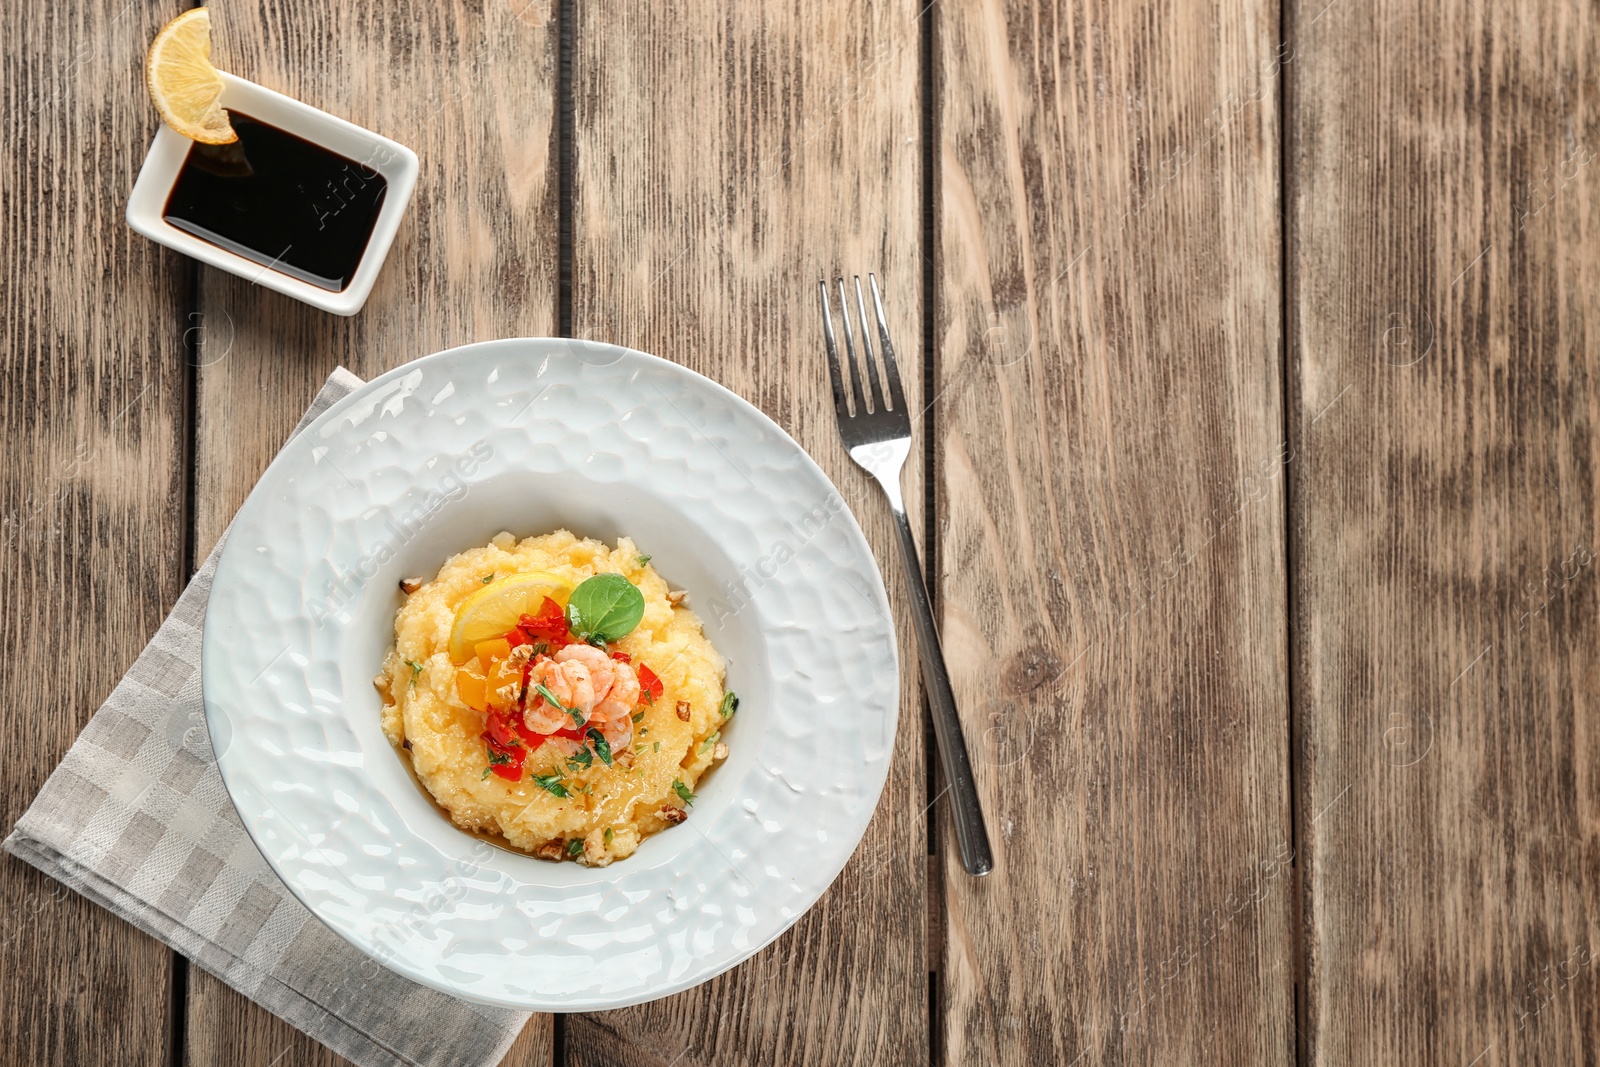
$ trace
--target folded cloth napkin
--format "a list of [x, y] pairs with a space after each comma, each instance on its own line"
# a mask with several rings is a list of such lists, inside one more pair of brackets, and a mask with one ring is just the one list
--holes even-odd
[[[220, 540], [144, 651], [94, 716], [8, 837], [3, 847], [159, 939], [336, 1052], [361, 1065], [487, 1065], [499, 1062], [527, 1019], [526, 1013], [476, 1006], [412, 982], [386, 969], [327, 929], [279, 881], [245, 832], [220, 776], [206, 730], [199, 668], [205, 612], [221, 546]], [[363, 382], [341, 367], [326, 382], [295, 432]]]

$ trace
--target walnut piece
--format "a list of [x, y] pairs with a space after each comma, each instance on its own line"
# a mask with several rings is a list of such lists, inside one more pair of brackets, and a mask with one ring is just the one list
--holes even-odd
[[714, 762], [726, 759], [729, 754], [729, 748], [725, 743], [717, 742], [713, 750], [712, 754]]
[[691, 718], [691, 704], [687, 701], [678, 701], [676, 707], [676, 714], [679, 719], [684, 722], [689, 722]]
[[658, 816], [668, 823], [675, 824], [680, 824], [687, 820], [688, 812], [683, 809], [669, 805], [665, 805], [657, 811]]
[[593, 867], [602, 867], [607, 866], [613, 861], [604, 840], [604, 828], [596, 828], [586, 835], [582, 854], [585, 865]]
[[686, 591], [682, 590], [676, 590], [667, 592], [667, 598], [670, 605], [674, 607], [678, 606], [686, 596]]
[[419, 577], [412, 577], [410, 578], [404, 578], [399, 581], [399, 588], [408, 595], [415, 593], [423, 583], [423, 579]]
[[546, 842], [538, 847], [534, 853], [537, 858], [556, 862], [560, 862], [566, 857], [566, 845], [563, 839], [557, 838]]

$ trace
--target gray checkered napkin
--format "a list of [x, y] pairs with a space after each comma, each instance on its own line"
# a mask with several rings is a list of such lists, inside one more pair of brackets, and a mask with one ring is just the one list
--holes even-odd
[[[205, 612], [221, 543], [194, 577], [157, 633], [91, 720], [4, 843], [4, 848], [171, 946], [203, 968], [358, 1065], [484, 1065], [498, 1063], [526, 1020], [524, 1013], [476, 1006], [414, 983], [386, 969], [330, 931], [290, 894], [249, 840], [221, 779], [206, 732], [199, 665]], [[363, 382], [341, 367], [328, 379], [295, 432]]]

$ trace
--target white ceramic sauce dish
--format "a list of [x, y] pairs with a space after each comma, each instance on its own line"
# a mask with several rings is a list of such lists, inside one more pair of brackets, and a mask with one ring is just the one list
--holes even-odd
[[244, 256], [174, 226], [164, 218], [167, 204], [194, 142], [162, 123], [146, 157], [129, 199], [126, 220], [136, 232], [195, 259], [336, 315], [349, 316], [359, 311], [368, 298], [395, 237], [415, 186], [420, 166], [414, 152], [399, 143], [255, 83], [221, 72], [225, 86], [220, 101], [224, 108], [244, 114], [377, 171], [388, 185], [367, 244], [347, 286], [334, 292]]

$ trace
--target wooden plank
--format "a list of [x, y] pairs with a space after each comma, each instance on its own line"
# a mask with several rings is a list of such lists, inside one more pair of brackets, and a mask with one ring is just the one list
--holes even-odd
[[1273, 11], [1242, 0], [1143, 3], [995, 1], [935, 8], [939, 131], [937, 491], [944, 643], [967, 720], [997, 856], [997, 871], [982, 882], [966, 878], [947, 849], [948, 926], [941, 982], [946, 1063], [1285, 1063], [1294, 1053], [1287, 719], [1277, 184], [1278, 41]]
[[[0, 69], [0, 316], [5, 386], [0, 398], [0, 562], [0, 634], [9, 664], [0, 675], [0, 702], [12, 719], [0, 753], [4, 793], [0, 822], [9, 829], [164, 617], [185, 583], [183, 543], [187, 379], [182, 315], [188, 299], [189, 266], [127, 229], [122, 210], [158, 121], [143, 86], [141, 57], [167, 13], [158, 7], [109, 0], [82, 5], [8, 5], [0, 15], [7, 59]], [[0, 861], [0, 912], [7, 917], [0, 947], [0, 1046], [8, 1063], [162, 1063], [167, 1041], [172, 955], [164, 946], [7, 854]]]
[[[574, 333], [648, 350], [707, 374], [765, 410], [818, 459], [862, 524], [888, 578], [903, 665], [901, 723], [889, 782], [864, 847], [815, 909], [755, 959], [692, 991], [634, 1009], [568, 1018], [565, 1057], [571, 1064], [925, 1064], [927, 1059], [928, 963], [925, 951], [925, 793], [919, 688], [893, 533], [880, 492], [843, 454], [828, 394], [815, 295], [816, 280], [833, 270], [875, 271], [884, 282], [909, 388], [920, 395], [918, 3], [756, 5], [730, 0], [669, 5], [633, 0], [576, 6]], [[904, 478], [913, 511], [920, 512], [921, 465], [913, 462]]]
[[1294, 669], [1306, 877], [1307, 980], [1304, 1063], [1593, 1064], [1600, 1027], [1600, 774], [1596, 545], [1597, 339], [1600, 304], [1594, 84], [1600, 17], [1590, 5], [1439, 4], [1402, 0], [1291, 3], [1289, 25], [1299, 47], [1292, 82], [1290, 317], [1293, 442]]
[[[196, 539], [200, 553], [209, 551], [328, 373], [340, 363], [366, 378], [429, 352], [478, 340], [554, 333], [556, 320], [557, 224], [553, 109], [557, 35], [552, 0], [492, 3], [380, 0], [355, 10], [302, 0], [281, 0], [265, 5], [218, 5], [215, 58], [224, 68], [394, 138], [417, 151], [422, 169], [412, 205], [369, 303], [354, 319], [338, 319], [208, 268], [200, 271], [198, 308], [206, 335], [197, 390]], [[343, 1061], [210, 977], [191, 970], [187, 1039], [190, 1064], [258, 1065], [327, 1064]], [[539, 1016], [506, 1060], [506, 1064], [547, 1064], [552, 1049], [552, 1021]]]

